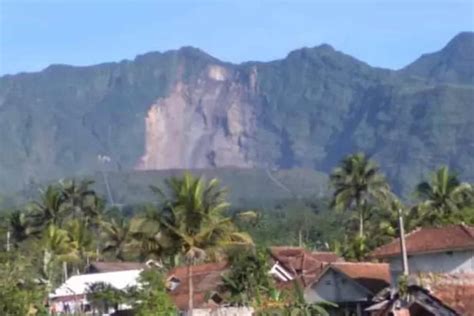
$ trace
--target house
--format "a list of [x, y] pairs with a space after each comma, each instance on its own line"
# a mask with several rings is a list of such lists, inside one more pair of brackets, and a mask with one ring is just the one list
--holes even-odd
[[[137, 285], [138, 278], [142, 270], [137, 269], [135, 270], [119, 271], [100, 273], [94, 273], [78, 275], [73, 276], [68, 279], [51, 293], [49, 295], [50, 306], [57, 312], [63, 312], [68, 311], [71, 313], [89, 311], [91, 308], [87, 299], [87, 291], [90, 285], [97, 283], [105, 283], [119, 290], [123, 290], [129, 287]], [[128, 309], [128, 306], [119, 307], [117, 309]]]
[[[408, 258], [408, 264], [410, 273], [414, 274], [421, 273], [474, 273], [474, 227], [461, 224], [437, 228], [420, 228], [406, 235], [405, 239]], [[400, 253], [400, 241], [397, 239], [390, 243], [382, 246], [374, 250], [370, 255], [370, 257], [389, 263], [392, 276], [392, 281], [395, 281], [402, 272], [402, 263]]]
[[369, 315], [363, 310], [374, 303], [372, 299], [382, 290], [386, 288], [390, 285], [390, 276], [388, 264], [357, 262], [334, 262], [326, 265], [324, 268], [305, 289], [305, 300], [310, 303], [331, 302], [337, 304], [338, 307], [330, 311], [330, 315]]
[[[244, 316], [253, 314], [253, 309], [244, 307], [234, 307], [225, 305], [218, 291], [219, 286], [222, 284], [222, 274], [229, 270], [229, 263], [225, 262], [199, 264], [192, 267], [193, 303], [193, 316]], [[167, 286], [172, 300], [178, 309], [184, 314], [189, 308], [189, 271], [187, 266], [176, 267], [169, 271], [167, 279]]]
[[[431, 295], [456, 311], [461, 315], [474, 316], [474, 227], [461, 224], [435, 228], [420, 228], [406, 235], [406, 245], [409, 271], [410, 275], [409, 280], [410, 284], [422, 286]], [[392, 285], [396, 285], [398, 277], [402, 274], [402, 265], [401, 261], [399, 239], [376, 249], [369, 255], [373, 258], [390, 264], [390, 269]]]
[[280, 247], [271, 247], [270, 250], [272, 269], [271, 267], [270, 273], [279, 281], [279, 285], [283, 287], [291, 284], [293, 280], [298, 279], [304, 287], [310, 284], [313, 279], [317, 277], [328, 263], [345, 261], [343, 259], [333, 252], [311, 251], [305, 249], [301, 247], [294, 247], [282, 246]]
[[445, 273], [423, 273], [418, 275], [414, 282], [414, 283], [423, 285], [430, 293], [447, 305], [457, 311], [460, 315], [469, 316], [474, 316], [474, 273], [453, 273], [449, 274]]
[[345, 262], [343, 258], [332, 252], [309, 251], [298, 247], [272, 247], [270, 251], [272, 259], [272, 267], [270, 272], [278, 281], [277, 285], [281, 288], [292, 287], [295, 280], [299, 282], [305, 289], [305, 298], [309, 303], [328, 302], [336, 303], [338, 307], [330, 311], [331, 315], [367, 315], [363, 309], [372, 304], [372, 298], [380, 291], [390, 285], [389, 264]]
[[[302, 248], [292, 247], [274, 247], [270, 249], [272, 269], [269, 272], [277, 279], [280, 287], [286, 287], [293, 286], [293, 280], [297, 279], [301, 281], [309, 282], [312, 278], [316, 277], [318, 272], [322, 271], [324, 265], [330, 262], [342, 261], [342, 259], [332, 252], [311, 252]], [[222, 275], [230, 269], [228, 262], [219, 262], [217, 263], [209, 263], [193, 266], [192, 276], [194, 292], [193, 307], [193, 315], [252, 315], [253, 311], [251, 308], [239, 308], [226, 305], [219, 293], [219, 287], [222, 283]], [[186, 266], [173, 268], [168, 274], [167, 283], [171, 298], [180, 311], [184, 312], [188, 310], [189, 298], [189, 291], [188, 270]]]

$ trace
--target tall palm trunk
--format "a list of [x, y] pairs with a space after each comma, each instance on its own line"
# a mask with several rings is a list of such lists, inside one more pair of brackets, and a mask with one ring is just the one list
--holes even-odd
[[362, 210], [360, 210], [359, 213], [359, 236], [361, 239], [364, 235], [364, 215]]
[[298, 245], [299, 247], [303, 247], [303, 240], [302, 233], [302, 229], [301, 227], [298, 231]]
[[364, 208], [365, 206], [363, 202], [362, 204], [361, 197], [358, 195], [356, 198], [356, 206], [359, 213], [359, 237], [362, 238], [363, 238], [364, 234]]
[[190, 316], [194, 315], [193, 314], [193, 297], [194, 293], [193, 284], [193, 274], [192, 263], [188, 263], [188, 288], [188, 296], [189, 294], [188, 303], [188, 311], [187, 315]]

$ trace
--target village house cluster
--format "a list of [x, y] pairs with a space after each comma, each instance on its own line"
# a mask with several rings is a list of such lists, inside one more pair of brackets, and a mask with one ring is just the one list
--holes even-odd
[[[465, 316], [474, 315], [474, 228], [463, 224], [436, 228], [426, 228], [418, 229], [406, 235], [406, 247], [408, 259], [408, 276], [404, 284], [399, 284], [403, 273], [399, 239], [376, 249], [370, 255], [367, 262], [348, 262], [334, 253], [313, 251], [295, 247], [271, 247], [270, 252], [270, 274], [274, 277], [279, 288], [290, 287], [296, 280], [304, 289], [305, 300], [309, 303], [332, 302], [338, 306], [329, 308], [330, 315], [345, 316], [433, 315], [448, 316], [461, 315]], [[145, 263], [117, 262], [92, 262], [86, 274], [73, 276], [50, 294], [50, 302], [57, 307], [57, 312], [66, 312], [87, 306], [86, 291], [89, 284], [96, 282], [105, 282], [120, 290], [136, 283], [139, 273], [144, 269], [161, 269], [157, 262], [151, 261]], [[223, 273], [229, 270], [229, 264], [225, 262], [199, 264], [193, 267], [194, 304], [193, 315], [253, 315], [253, 308], [229, 306], [219, 292]], [[188, 311], [189, 287], [186, 267], [176, 267], [167, 273], [167, 289], [172, 300], [176, 306], [184, 315]], [[118, 309], [127, 310], [130, 306], [119, 306]]]

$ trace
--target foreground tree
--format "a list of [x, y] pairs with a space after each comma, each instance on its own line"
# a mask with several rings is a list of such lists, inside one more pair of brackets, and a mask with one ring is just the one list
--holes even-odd
[[294, 281], [293, 290], [289, 293], [290, 299], [289, 298], [290, 303], [286, 307], [287, 314], [290, 316], [328, 316], [330, 315], [327, 309], [332, 307], [336, 307], [338, 306], [330, 302], [314, 303], [308, 303], [304, 296], [304, 290], [302, 285], [298, 281]]
[[359, 238], [363, 238], [364, 234], [364, 223], [366, 219], [370, 204], [380, 201], [385, 199], [389, 191], [389, 187], [384, 177], [375, 163], [368, 159], [366, 155], [362, 153], [350, 155], [343, 159], [339, 166], [334, 170], [330, 176], [330, 180], [334, 190], [331, 206], [337, 210], [351, 210], [358, 213], [359, 227]]
[[109, 310], [112, 306], [116, 311], [119, 305], [125, 302], [128, 294], [124, 291], [119, 290], [107, 283], [99, 282], [89, 284], [86, 293], [87, 299], [91, 306], [93, 311], [94, 316], [96, 311], [101, 315], [109, 313]]
[[[224, 212], [228, 209], [229, 205], [226, 201], [226, 191], [221, 188], [217, 179], [207, 181], [202, 178], [195, 177], [189, 173], [185, 173], [181, 178], [174, 177], [167, 181], [167, 191], [163, 191], [156, 187], [151, 188], [159, 197], [162, 203], [160, 214], [156, 217], [161, 227], [161, 235], [169, 241], [174, 241], [174, 245], [169, 245], [174, 252], [182, 255], [188, 267], [189, 296], [188, 309], [192, 314], [194, 293], [193, 284], [193, 265], [208, 258], [218, 259], [224, 257], [226, 250], [233, 248], [254, 245], [250, 236], [237, 230], [232, 217], [226, 216]], [[247, 217], [252, 214], [246, 213]]]
[[37, 281], [33, 272], [34, 268], [31, 263], [30, 259], [15, 251], [11, 251], [10, 253], [0, 252], [0, 315], [14, 316], [35, 315], [47, 315], [44, 305], [44, 298], [46, 294], [45, 287]]
[[157, 270], [149, 269], [151, 270], [146, 270], [140, 274], [139, 283], [138, 287], [129, 291], [129, 295], [131, 299], [134, 310], [137, 316], [149, 316], [153, 315], [160, 316], [172, 316], [177, 314], [177, 312], [174, 304], [166, 291], [166, 287], [163, 275]]
[[231, 266], [230, 271], [222, 276], [223, 280], [223, 284], [221, 290], [224, 294], [227, 301], [233, 305], [240, 306], [252, 306], [257, 309], [265, 305], [274, 300], [276, 291], [272, 276], [268, 272], [271, 268], [268, 263], [269, 259], [266, 251], [262, 250], [255, 251], [245, 251], [232, 256], [231, 260]]

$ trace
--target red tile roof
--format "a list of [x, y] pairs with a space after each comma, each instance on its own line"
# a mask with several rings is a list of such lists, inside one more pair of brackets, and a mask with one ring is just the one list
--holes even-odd
[[389, 264], [379, 263], [357, 262], [337, 262], [327, 265], [339, 271], [340, 271], [367, 289], [372, 293], [375, 294], [379, 292], [390, 285], [390, 279]]
[[[418, 229], [406, 235], [405, 240], [406, 238], [407, 253], [409, 254], [438, 252], [469, 249], [474, 249], [474, 227], [462, 224], [458, 225], [453, 225], [437, 228], [424, 228]], [[397, 238], [390, 243], [382, 246], [374, 250], [369, 256], [373, 258], [382, 258], [400, 255], [400, 250], [399, 239]]]
[[[284, 266], [285, 269], [301, 282], [303, 286], [307, 286], [321, 274], [326, 264], [333, 262], [342, 262], [343, 259], [332, 252], [312, 252], [300, 247], [294, 247], [283, 246], [279, 247], [274, 247], [270, 248], [270, 252], [273, 259], [277, 261]], [[285, 287], [285, 285], [280, 283], [281, 287]]]
[[419, 277], [424, 286], [428, 287], [434, 296], [440, 300], [445, 304], [456, 310], [459, 314], [466, 316], [474, 316], [474, 273], [461, 273], [457, 274], [428, 274], [420, 275]]
[[[229, 266], [227, 262], [220, 262], [218, 263], [210, 263], [192, 266], [194, 294], [194, 299], [193, 303], [195, 308], [208, 307], [207, 294], [217, 290], [222, 281], [221, 275], [228, 270]], [[169, 271], [168, 278], [174, 277], [180, 280], [179, 286], [174, 290], [170, 291], [171, 298], [179, 310], [187, 310], [188, 306], [189, 291], [188, 272], [187, 266], [183, 266], [179, 267], [176, 267]]]
[[302, 271], [311, 270], [317, 267], [319, 267], [324, 263], [328, 263], [332, 262], [343, 261], [344, 260], [332, 252], [312, 252], [300, 247], [289, 247], [285, 246], [283, 247], [274, 247], [270, 248], [270, 252], [273, 259], [279, 261], [290, 272], [297, 274]]
[[86, 270], [90, 273], [116, 272], [117, 271], [137, 270], [146, 268], [147, 267], [145, 263], [133, 262], [93, 262], [91, 263], [90, 263]]

